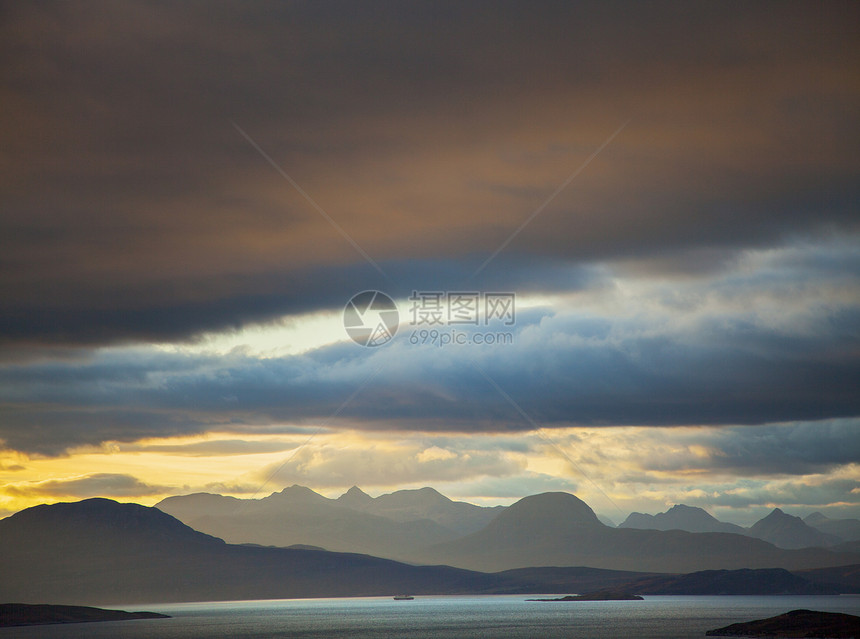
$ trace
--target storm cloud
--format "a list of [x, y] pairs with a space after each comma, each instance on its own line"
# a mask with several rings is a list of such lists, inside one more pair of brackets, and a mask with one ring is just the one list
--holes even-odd
[[[417, 287], [416, 279], [455, 289], [623, 123], [630, 123], [488, 268], [476, 286], [507, 278], [509, 288], [566, 290], [564, 280], [528, 276], [536, 260], [552, 269], [617, 259], [645, 260], [653, 267], [685, 260], [687, 271], [721, 264], [739, 248], [762, 247], [817, 230], [856, 231], [857, 177], [858, 41], [851, 27], [860, 17], [855, 3], [722, 3], [718, 4], [500, 3], [154, 3], [114, 3], [7, 5], [0, 25], [1, 85], [0, 335], [7, 348], [170, 340], [340, 305], [354, 291], [391, 285], [233, 128], [235, 122], [298, 183], [401, 288]], [[422, 262], [420, 275], [406, 263]]]
[[[211, 429], [241, 432], [317, 427], [454, 432], [501, 432], [584, 425], [743, 425], [856, 417], [860, 406], [857, 393], [860, 308], [856, 303], [856, 282], [833, 277], [829, 267], [805, 278], [782, 278], [784, 262], [813, 260], [820, 246], [748, 255], [731, 270], [704, 280], [672, 284], [616, 278], [612, 282], [613, 295], [601, 289], [589, 303], [587, 292], [566, 306], [523, 308], [510, 332], [511, 344], [493, 346], [420, 344], [417, 328], [404, 324], [394, 341], [375, 350], [342, 341], [297, 355], [264, 358], [241, 350], [221, 354], [136, 348], [104, 349], [83, 360], [12, 363], [0, 366], [0, 439], [16, 450], [55, 454], [71, 446], [204, 432]], [[766, 466], [768, 430], [747, 443], [748, 468]], [[796, 450], [813, 453], [815, 433], [811, 427]], [[844, 454], [856, 455], [856, 449], [842, 448]]]
[[[773, 501], [856, 515], [860, 360], [860, 129], [858, 3], [386, 2], [337, 2], [168, 2], [5, 3], [0, 11], [0, 471], [0, 511], [41, 501], [101, 494], [141, 499], [193, 489], [254, 494], [263, 478], [340, 489], [354, 483], [390, 489], [438, 482], [460, 497], [512, 499], [532, 490], [577, 490], [617, 517], [617, 504], [656, 511], [683, 499], [721, 512], [762, 514]], [[507, 332], [501, 344], [440, 347], [409, 322], [406, 302], [416, 290], [516, 293], [516, 321], [510, 326], [457, 326], [468, 341], [488, 331]], [[382, 290], [402, 305], [398, 336], [377, 349], [351, 343], [340, 321], [347, 300], [364, 290]]]

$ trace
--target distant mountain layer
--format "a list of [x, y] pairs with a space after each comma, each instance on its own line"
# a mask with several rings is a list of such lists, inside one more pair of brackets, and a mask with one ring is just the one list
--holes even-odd
[[751, 529], [764, 540], [750, 538], [751, 531], [717, 520], [702, 509], [679, 505], [656, 516], [634, 514], [618, 529], [605, 526], [584, 502], [567, 493], [546, 493], [525, 498], [507, 508], [489, 509], [452, 501], [430, 488], [400, 491], [373, 499], [355, 486], [337, 499], [328, 499], [302, 486], [293, 486], [259, 500], [244, 500], [205, 494], [167, 498], [157, 506], [195, 528], [231, 542], [279, 546], [311, 545], [335, 551], [364, 553], [414, 563], [446, 564], [474, 570], [497, 571], [535, 566], [590, 566], [607, 569], [653, 572], [687, 572], [716, 569], [765, 568], [811, 568], [856, 563], [860, 556], [851, 546], [830, 552], [816, 548], [791, 553], [775, 546], [807, 547], [831, 544], [835, 539], [777, 510]]
[[746, 531], [741, 527], [734, 524], [719, 521], [701, 508], [688, 506], [682, 504], [674, 506], [666, 512], [652, 515], [635, 512], [630, 514], [624, 522], [618, 526], [622, 528], [651, 529], [658, 530], [682, 530], [690, 532], [724, 532], [742, 534]]
[[[785, 559], [768, 547], [757, 546], [737, 540], [736, 535], [754, 537], [782, 549], [828, 547], [848, 561], [855, 560], [860, 548], [852, 545], [860, 538], [860, 520], [831, 520], [817, 512], [804, 521], [776, 509], [749, 529], [718, 520], [701, 508], [680, 504], [655, 515], [632, 512], [618, 529], [628, 530], [672, 532], [675, 537], [609, 533], [607, 539], [594, 539], [596, 546], [580, 543], [573, 549], [556, 539], [557, 551], [550, 550], [550, 542], [531, 543], [505, 558], [478, 558], [482, 554], [494, 554], [493, 544], [486, 548], [476, 539], [488, 540], [496, 526], [510, 527], [512, 520], [504, 518], [505, 507], [486, 508], [449, 499], [432, 488], [399, 491], [373, 498], [355, 486], [336, 499], [329, 499], [305, 487], [295, 485], [262, 499], [248, 500], [203, 493], [167, 498], [156, 506], [198, 530], [234, 543], [286, 547], [319, 547], [338, 552], [356, 552], [408, 562], [446, 562], [462, 567], [498, 570], [531, 565], [532, 560], [540, 565], [583, 563], [596, 566], [640, 570], [689, 570], [748, 567], [821, 566], [828, 556], [809, 552], [805, 558], [797, 554]], [[707, 540], [676, 535], [680, 531], [695, 533], [729, 533], [732, 538]], [[477, 555], [460, 556], [455, 549], [468, 544], [470, 537], [479, 546]], [[625, 559], [623, 545], [631, 543], [643, 544], [646, 551]], [[724, 564], [730, 546], [737, 548], [737, 560]], [[554, 534], [555, 526], [544, 520], [541, 534]], [[522, 499], [519, 516], [529, 526]], [[601, 523], [588, 508], [591, 524]], [[545, 519], [552, 513], [542, 512], [539, 516]], [[571, 522], [559, 522], [562, 530]]]
[[195, 601], [311, 597], [392, 595], [406, 592], [417, 594], [566, 593], [604, 588], [647, 575], [582, 568], [538, 569], [489, 575], [445, 566], [415, 566], [369, 556], [316, 550], [288, 549], [232, 545], [192, 529], [157, 509], [98, 498], [75, 503], [47, 505], [27, 509], [0, 521], [0, 600], [34, 603], [53, 601], [64, 604]]
[[419, 554], [416, 559], [426, 563], [445, 563], [475, 570], [493, 571], [534, 566], [589, 566], [608, 569], [682, 573], [705, 570], [753, 568], [777, 568], [796, 569], [843, 565], [860, 562], [860, 555], [853, 553], [838, 553], [823, 549], [785, 550], [761, 540], [731, 533], [693, 533], [677, 530], [666, 531], [608, 527], [599, 522], [591, 509], [575, 496], [565, 493], [547, 493], [525, 498], [509, 507], [482, 530], [458, 539], [433, 545]]
[[781, 548], [803, 548], [834, 545], [840, 543], [842, 539], [822, 532], [808, 525], [800, 518], [786, 514], [781, 509], [776, 508], [767, 516], [756, 523], [748, 531], [749, 535], [769, 542]]
[[359, 511], [389, 518], [400, 522], [429, 519], [459, 535], [471, 533], [483, 527], [505, 508], [501, 506], [493, 507], [480, 507], [469, 503], [453, 501], [432, 488], [426, 487], [415, 490], [402, 490], [372, 498], [354, 485], [349, 491], [336, 500], [337, 503]]
[[781, 548], [792, 549], [834, 546], [843, 542], [860, 541], [860, 520], [852, 519], [832, 520], [819, 513], [814, 513], [803, 519], [789, 515], [778, 508], [748, 529], [729, 523], [719, 521], [701, 508], [680, 504], [674, 506], [665, 512], [654, 515], [632, 512], [619, 527], [649, 530], [682, 530], [690, 532], [725, 532], [743, 534], [767, 541]]
[[302, 486], [293, 486], [259, 500], [242, 500], [210, 494], [197, 494], [167, 498], [155, 506], [198, 530], [220, 537], [231, 543], [254, 543], [263, 545], [290, 546], [301, 544], [320, 546], [333, 551], [356, 552], [391, 558], [409, 559], [416, 548], [456, 538], [482, 528], [504, 508], [486, 508], [451, 500], [431, 488], [399, 491], [373, 499], [355, 486], [338, 499], [329, 499]]
[[819, 512], [815, 512], [803, 519], [804, 523], [822, 532], [842, 539], [848, 542], [855, 541], [860, 541], [860, 520], [856, 519], [830, 519]]
[[[581, 567], [588, 563], [653, 565], [696, 564], [712, 561], [727, 564], [764, 557], [769, 561], [817, 562], [817, 567], [849, 562], [829, 551], [783, 551], [759, 540], [728, 534], [619, 530], [603, 526], [585, 503], [566, 493], [551, 493], [527, 498], [508, 508], [483, 530], [463, 538], [467, 546], [454, 546], [448, 557], [467, 563], [464, 558], [500, 565], [542, 561], [544, 565], [489, 574], [440, 565], [411, 565], [364, 555], [308, 549], [233, 545], [194, 530], [158, 509], [100, 499], [30, 508], [0, 521], [0, 600], [39, 603], [77, 604], [348, 596], [378, 596], [409, 592], [414, 594], [571, 593], [616, 589], [630, 583], [640, 583], [642, 588], [725, 589], [725, 583], [753, 583], [766, 592], [799, 592], [801, 583], [783, 571], [768, 576], [759, 574], [671, 576]], [[812, 570], [802, 578], [815, 584], [853, 583], [859, 566]], [[551, 567], [548, 562], [570, 562], [567, 567]]]
[[148, 619], [169, 618], [168, 615], [150, 612], [129, 612], [89, 607], [39, 604], [35, 605], [21, 604], [0, 604], [0, 627], [41, 625], [129, 620], [138, 619]]

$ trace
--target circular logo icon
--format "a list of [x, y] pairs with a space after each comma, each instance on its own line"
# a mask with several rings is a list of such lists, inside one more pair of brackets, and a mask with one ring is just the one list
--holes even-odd
[[399, 312], [395, 303], [390, 297], [380, 291], [368, 290], [357, 294], [351, 298], [345, 307], [343, 320], [345, 330], [352, 340], [363, 346], [374, 347], [385, 344], [391, 340], [397, 332], [399, 323]]

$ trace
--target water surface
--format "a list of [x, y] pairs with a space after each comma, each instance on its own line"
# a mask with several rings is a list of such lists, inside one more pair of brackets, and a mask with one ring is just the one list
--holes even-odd
[[390, 598], [361, 598], [160, 604], [151, 603], [120, 607], [127, 610], [147, 610], [172, 615], [171, 619], [129, 621], [0, 629], [0, 639], [127, 639], [278, 639], [282, 638], [427, 639], [497, 638], [502, 639], [540, 638], [595, 639], [637, 638], [646, 639], [682, 639], [703, 637], [706, 630], [741, 621], [767, 617], [800, 608], [860, 615], [860, 596], [724, 596], [714, 597], [650, 596], [641, 601], [593, 602], [530, 602], [525, 595], [508, 596], [438, 596], [398, 602]]

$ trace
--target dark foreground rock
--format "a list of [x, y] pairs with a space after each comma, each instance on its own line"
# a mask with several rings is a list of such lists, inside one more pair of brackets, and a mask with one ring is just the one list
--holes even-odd
[[852, 615], [804, 610], [795, 610], [778, 616], [744, 623], [738, 623], [706, 632], [706, 636], [750, 637], [797, 638], [860, 638], [860, 617]]
[[36, 605], [12, 603], [8, 604], [0, 604], [0, 627], [92, 622], [143, 619], [168, 618], [167, 615], [150, 612], [128, 612], [117, 610], [110, 610], [91, 607], [58, 605]]
[[528, 601], [616, 601], [643, 600], [643, 597], [628, 592], [609, 590], [603, 590], [577, 595], [569, 595], [561, 598], [545, 599], [532, 599]]

